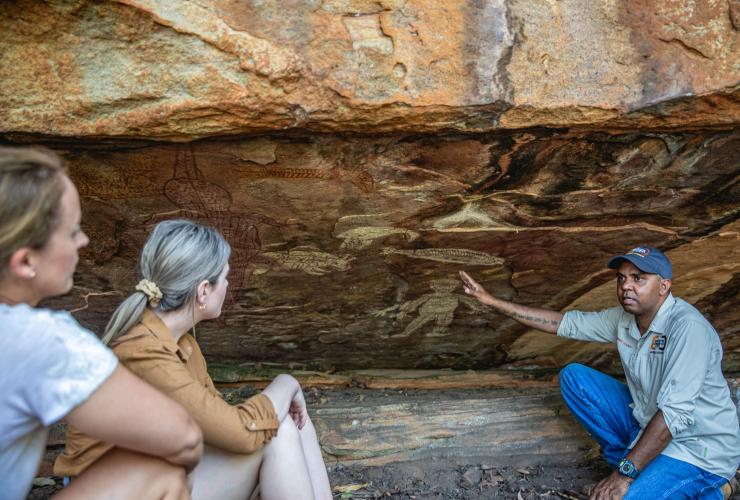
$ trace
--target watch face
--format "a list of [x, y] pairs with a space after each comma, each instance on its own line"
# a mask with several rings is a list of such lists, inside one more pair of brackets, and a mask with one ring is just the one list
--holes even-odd
[[627, 459], [623, 459], [618, 465], [618, 469], [620, 473], [624, 475], [634, 479], [636, 469], [633, 463]]

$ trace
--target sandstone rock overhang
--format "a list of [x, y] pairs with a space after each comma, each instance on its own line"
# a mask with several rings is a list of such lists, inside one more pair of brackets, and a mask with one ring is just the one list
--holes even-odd
[[80, 0], [59, 3], [15, 2], [5, 5], [0, 15], [0, 132], [56, 137], [137, 138], [183, 141], [212, 136], [296, 130], [319, 132], [392, 133], [486, 132], [537, 127], [644, 129], [733, 128], [740, 122], [737, 2], [637, 2], [569, 0], [455, 2], [418, 0], [269, 2], [216, 2], [137, 0], [96, 2]]

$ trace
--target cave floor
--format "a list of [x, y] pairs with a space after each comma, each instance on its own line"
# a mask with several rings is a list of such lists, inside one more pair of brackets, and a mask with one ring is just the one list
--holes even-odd
[[375, 499], [379, 498], [408, 499], [489, 499], [494, 498], [549, 499], [564, 498], [569, 499], [586, 498], [585, 489], [610, 473], [610, 469], [604, 461], [596, 460], [581, 464], [564, 463], [541, 466], [500, 466], [484, 463], [458, 465], [442, 459], [428, 459], [411, 462], [403, 462], [371, 467], [336, 465], [329, 470], [336, 499]]
[[[346, 387], [304, 387], [309, 412], [318, 433], [336, 499], [392, 498], [397, 499], [586, 498], [585, 489], [610, 473], [610, 468], [599, 456], [598, 446], [583, 432], [565, 407], [554, 379], [540, 377], [521, 383], [518, 379], [505, 388], [495, 387], [427, 389]], [[51, 477], [51, 462], [63, 448], [64, 424], [57, 424], [51, 430], [46, 458], [39, 473], [39, 485], [33, 489], [29, 498], [46, 499], [60, 487], [59, 478]], [[227, 401], [237, 403], [257, 392], [259, 384], [237, 384], [221, 388]]]
[[[587, 464], [567, 464], [543, 466], [496, 466], [481, 463], [462, 465], [450, 463], [442, 458], [392, 463], [384, 466], [337, 465], [329, 466], [330, 481], [334, 489], [334, 499], [467, 499], [511, 498], [516, 499], [585, 499], [586, 486], [593, 484], [610, 472], [608, 466], [603, 461], [593, 461]], [[55, 484], [34, 487], [28, 499], [45, 500], [62, 487], [58, 478], [51, 478]]]

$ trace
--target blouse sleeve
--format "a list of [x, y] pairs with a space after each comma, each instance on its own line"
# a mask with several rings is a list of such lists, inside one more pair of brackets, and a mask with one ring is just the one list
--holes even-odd
[[31, 412], [39, 418], [43, 425], [47, 426], [62, 418], [77, 406], [85, 401], [105, 382], [115, 369], [118, 362], [114, 354], [107, 348], [90, 332], [81, 327], [69, 314], [62, 313], [37, 314], [37, 339], [46, 339], [39, 341], [39, 348], [28, 356], [19, 356], [18, 364], [26, 363], [25, 380], [26, 400]]
[[257, 451], [276, 435], [279, 423], [272, 402], [264, 394], [259, 394], [236, 406], [229, 405], [214, 391], [194, 378], [180, 360], [176, 354], [166, 350], [154, 340], [140, 339], [133, 347], [123, 343], [114, 348], [122, 362], [134, 373], [185, 407], [200, 427], [206, 444], [234, 453], [247, 454]]

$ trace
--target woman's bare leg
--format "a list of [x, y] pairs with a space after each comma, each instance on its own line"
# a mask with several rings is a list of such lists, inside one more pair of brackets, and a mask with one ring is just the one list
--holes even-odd
[[288, 415], [280, 424], [277, 435], [264, 449], [264, 458], [260, 478], [260, 493], [263, 500], [314, 500], [313, 488], [299, 430]]
[[256, 488], [263, 458], [263, 450], [247, 455], [236, 454], [208, 446], [206, 446], [201, 461], [191, 474], [193, 485], [192, 500], [247, 500]]
[[148, 499], [165, 500], [186, 500], [190, 499], [185, 469], [157, 458], [117, 448], [113, 448], [82, 474], [74, 478], [70, 485], [54, 496], [55, 500], [77, 499], [81, 500], [106, 498], [108, 500]]
[[261, 499], [266, 500], [307, 499], [330, 500], [332, 497], [325, 465], [323, 461], [313, 425], [309, 420], [300, 432], [290, 418], [286, 417], [279, 428], [277, 436], [260, 451], [249, 455], [238, 455], [208, 446], [205, 447], [203, 458], [191, 475], [193, 482], [193, 500], [246, 500], [254, 491], [259, 477]]
[[314, 496], [316, 500], [332, 500], [332, 494], [327, 471], [321, 452], [316, 431], [310, 418], [308, 418], [306, 423], [299, 433], [313, 488]]

